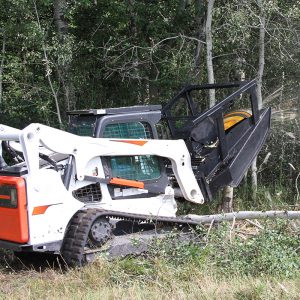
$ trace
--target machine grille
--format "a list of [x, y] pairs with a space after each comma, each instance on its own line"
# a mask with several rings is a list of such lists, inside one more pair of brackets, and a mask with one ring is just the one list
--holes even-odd
[[94, 184], [91, 184], [78, 189], [73, 191], [73, 197], [83, 202], [97, 202], [101, 201], [102, 196], [99, 182]]

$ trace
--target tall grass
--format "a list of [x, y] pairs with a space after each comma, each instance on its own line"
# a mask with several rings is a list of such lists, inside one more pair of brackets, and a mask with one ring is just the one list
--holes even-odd
[[60, 264], [41, 269], [36, 264], [34, 269], [28, 265], [19, 264], [7, 253], [2, 255], [0, 278], [0, 299], [7, 299], [299, 299], [300, 287], [300, 281], [299, 270], [300, 262], [298, 253], [300, 244], [297, 230], [294, 223], [283, 221], [267, 221], [259, 225], [262, 229], [255, 231], [256, 227], [242, 223], [233, 225], [226, 223], [214, 228], [200, 227], [194, 233], [196, 238], [192, 241], [180, 242], [176, 239], [176, 233], [170, 235], [167, 239], [154, 241], [147, 254], [137, 257], [128, 257], [111, 261], [104, 257], [99, 257], [97, 261], [81, 269], [73, 269], [65, 268]]
[[[0, 299], [202, 299], [300, 299], [300, 263], [299, 254], [300, 244], [298, 223], [286, 221], [265, 221], [254, 226], [245, 222], [232, 224], [225, 223], [212, 228], [201, 227], [194, 233], [196, 237], [195, 242], [178, 242], [173, 235], [162, 241], [158, 240], [153, 242], [147, 255], [136, 257], [128, 257], [111, 261], [102, 256], [95, 262], [81, 269], [73, 269], [65, 268], [62, 262], [45, 264], [42, 260], [33, 266], [20, 263], [8, 252], [0, 253]], [[272, 131], [268, 142], [261, 154], [258, 196], [254, 203], [250, 196], [249, 183], [245, 182], [235, 191], [234, 210], [261, 209], [298, 209], [296, 179], [300, 171], [300, 159], [299, 126], [296, 119], [293, 124], [277, 124]], [[217, 201], [198, 207], [184, 201], [180, 206], [181, 213], [193, 213], [206, 214], [216, 212]], [[261, 165], [264, 158], [271, 151], [271, 155], [266, 165]]]
[[[24, 271], [14, 274], [1, 274], [1, 299], [299, 299], [300, 287], [300, 278], [285, 279], [268, 276], [264, 277], [242, 276], [235, 275], [231, 276], [215, 276], [219, 274], [205, 272], [194, 265], [188, 265], [177, 269], [160, 260], [153, 261], [152, 269], [157, 270], [150, 274], [138, 274], [128, 271], [128, 261], [125, 268], [123, 261], [108, 262], [100, 258], [97, 262], [80, 270], [70, 270], [65, 273], [50, 269], [44, 272], [30, 271]], [[131, 260], [132, 267], [139, 266], [139, 260]]]

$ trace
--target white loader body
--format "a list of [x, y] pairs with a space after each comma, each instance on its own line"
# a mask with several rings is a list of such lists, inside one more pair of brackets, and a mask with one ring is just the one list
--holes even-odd
[[[111, 194], [108, 189], [108, 184], [114, 184], [114, 180], [121, 186], [128, 181], [117, 178], [109, 179], [105, 173], [101, 158], [103, 157], [120, 156], [153, 155], [170, 159], [181, 193], [186, 200], [197, 203], [203, 203], [203, 197], [192, 170], [190, 155], [183, 140], [140, 140], [108, 139], [85, 137], [78, 136], [39, 124], [31, 124], [21, 131], [1, 124], [0, 133], [0, 140], [7, 141], [15, 141], [11, 144], [18, 151], [22, 151], [27, 170], [26, 174], [22, 175], [26, 184], [26, 207], [18, 207], [18, 209], [25, 210], [27, 215], [27, 221], [17, 226], [22, 233], [28, 231], [27, 237], [17, 240], [11, 239], [11, 242], [22, 243], [28, 245], [41, 245], [41, 250], [47, 250], [46, 244], [59, 243], [63, 240], [67, 226], [74, 215], [80, 210], [94, 207], [112, 211], [148, 215], [149, 218], [158, 216], [175, 217], [177, 207], [174, 197], [174, 189], [168, 185], [163, 193], [149, 197], [142, 197], [147, 191], [140, 181], [129, 181], [130, 188], [123, 190], [116, 187], [115, 192], [127, 197], [123, 199], [112, 199]], [[100, 184], [101, 200], [94, 202], [81, 202], [73, 196], [73, 191], [89, 185], [96, 182]], [[59, 153], [63, 158], [57, 164], [61, 167], [57, 170], [50, 164], [41, 164], [40, 153], [49, 155]], [[73, 167], [68, 187], [65, 186], [63, 180], [70, 157], [73, 157]], [[9, 241], [9, 235], [3, 238]], [[11, 219], [12, 225], [15, 220]]]

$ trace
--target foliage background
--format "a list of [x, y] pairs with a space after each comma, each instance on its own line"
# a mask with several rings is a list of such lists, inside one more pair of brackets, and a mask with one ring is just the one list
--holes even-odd
[[[0, 0], [1, 5], [0, 18], [0, 99], [1, 123], [21, 128], [32, 122], [39, 122], [58, 127], [67, 123], [66, 110], [73, 109], [125, 106], [136, 104], [165, 103], [186, 84], [207, 82], [205, 38], [205, 22], [207, 1], [201, 0], [79, 0], [75, 1], [59, 0]], [[266, 18], [265, 68], [263, 86], [263, 94], [266, 106], [272, 106], [275, 113], [269, 141], [260, 157], [260, 184], [271, 187], [270, 198], [275, 199], [277, 193], [285, 194], [292, 205], [298, 200], [296, 179], [300, 171], [299, 161], [299, 118], [292, 114], [299, 106], [299, 48], [300, 1], [263, 0], [263, 7]], [[222, 0], [215, 1], [213, 13], [213, 59], [216, 82], [224, 82], [238, 79], [241, 71], [245, 73], [246, 79], [256, 78], [258, 67], [259, 29], [260, 19], [257, 1]], [[268, 152], [272, 152], [267, 164], [261, 165]], [[60, 126], [58, 115], [62, 118]], [[286, 192], [286, 187], [292, 188]]]
[[[20, 129], [34, 121], [61, 128], [68, 122], [66, 111], [72, 109], [111, 107], [141, 104], [164, 104], [185, 85], [207, 82], [205, 27], [207, 0], [0, 0], [0, 122]], [[170, 242], [154, 244], [147, 257], [131, 257], [117, 261], [100, 260], [81, 270], [63, 270], [61, 265], [42, 272], [40, 268], [36, 271], [24, 265], [16, 269], [14, 259], [7, 258], [8, 253], [1, 253], [0, 264], [0, 299], [55, 298], [66, 299], [126, 299], [131, 298], [152, 299], [299, 299], [299, 223], [280, 222], [276, 224], [266, 222], [249, 228], [243, 224], [228, 224], [213, 228], [204, 228], [198, 233], [205, 243], [203, 248], [193, 244], [183, 244]], [[235, 193], [235, 209], [274, 209], [299, 208], [300, 144], [299, 104], [300, 52], [300, 0], [261, 0], [266, 20], [265, 66], [263, 85], [264, 105], [273, 108], [272, 126], [269, 138], [258, 159], [259, 189], [256, 203], [251, 199], [247, 179]], [[213, 60], [216, 83], [238, 80], [242, 71], [247, 79], [257, 78], [259, 41], [259, 0], [215, 0], [213, 15]], [[261, 230], [254, 235], [251, 231], [260, 226]]]

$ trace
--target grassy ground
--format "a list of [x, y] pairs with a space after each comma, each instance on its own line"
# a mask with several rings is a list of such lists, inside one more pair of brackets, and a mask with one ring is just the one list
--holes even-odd
[[42, 264], [42, 259], [32, 267], [13, 258], [9, 252], [2, 253], [0, 264], [0, 299], [300, 299], [300, 275], [299, 271], [300, 263], [299, 255], [300, 243], [298, 236], [299, 224], [294, 222], [280, 221], [267, 221], [253, 224], [246, 222], [228, 223], [215, 227], [206, 227], [198, 228], [196, 233], [200, 242], [193, 242], [179, 243], [173, 235], [163, 241], [154, 242], [148, 254], [140, 257], [132, 257], [111, 261], [101, 257], [95, 262], [81, 269], [70, 269], [63, 267], [62, 262], [53, 261], [46, 264]]
[[300, 289], [300, 278], [287, 279], [265, 276], [260, 277], [246, 276], [218, 276], [201, 271], [193, 266], [176, 269], [168, 267], [159, 261], [154, 262], [153, 266], [157, 271], [155, 276], [139, 275], [132, 275], [120, 268], [119, 262], [109, 263], [101, 260], [81, 270], [70, 270], [66, 272], [50, 269], [41, 272], [30, 270], [9, 273], [5, 272], [0, 273], [1, 285], [1, 299], [299, 299]]

